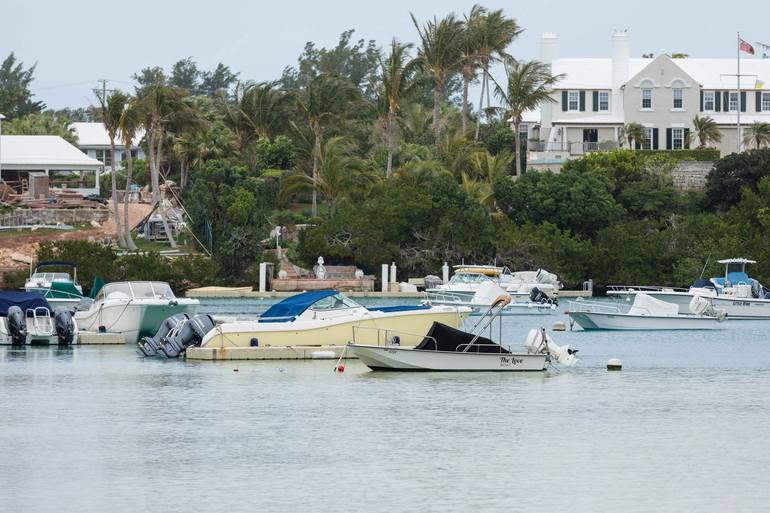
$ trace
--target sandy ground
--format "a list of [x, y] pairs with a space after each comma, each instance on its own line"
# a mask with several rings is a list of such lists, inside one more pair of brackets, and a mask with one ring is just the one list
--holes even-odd
[[[28, 230], [17, 232], [0, 234], [0, 267], [22, 267], [27, 266], [22, 262], [16, 261], [10, 256], [14, 254], [32, 258], [36, 253], [38, 246], [41, 242], [61, 240], [96, 240], [115, 237], [115, 231], [114, 218], [110, 201], [109, 205], [111, 214], [109, 219], [99, 227], [87, 228], [68, 231], [47, 231], [40, 233]], [[140, 221], [151, 211], [151, 205], [142, 203], [130, 203], [129, 208], [129, 218], [131, 226], [135, 226]], [[119, 213], [122, 219], [123, 208], [121, 204]]]

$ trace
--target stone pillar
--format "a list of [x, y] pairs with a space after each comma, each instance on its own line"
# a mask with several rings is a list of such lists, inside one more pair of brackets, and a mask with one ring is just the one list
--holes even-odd
[[448, 265], [445, 261], [442, 267], [442, 279], [445, 284], [449, 281], [449, 267]]
[[259, 292], [262, 293], [266, 292], [267, 275], [268, 267], [268, 263], [262, 261], [259, 266]]
[[388, 281], [389, 268], [388, 264], [382, 264], [381, 271], [382, 292], [388, 292], [389, 288], [389, 279]]

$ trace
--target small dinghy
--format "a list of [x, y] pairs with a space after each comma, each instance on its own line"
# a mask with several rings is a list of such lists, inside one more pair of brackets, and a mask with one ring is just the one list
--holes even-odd
[[633, 304], [610, 302], [586, 301], [579, 298], [573, 302], [568, 312], [571, 323], [576, 323], [586, 330], [694, 330], [721, 329], [726, 316], [725, 311], [714, 308], [709, 301], [699, 296], [693, 296], [690, 302], [690, 314], [680, 314], [678, 305], [656, 299], [646, 294], [641, 293], [634, 296]]
[[353, 341], [346, 347], [372, 370], [401, 371], [497, 371], [520, 372], [544, 372], [552, 360], [569, 366], [576, 361], [575, 352], [567, 347], [559, 347], [541, 330], [532, 330], [528, 338], [526, 352], [516, 353], [481, 335], [492, 323], [512, 299], [507, 294], [497, 299], [469, 332], [457, 329], [435, 322], [416, 347], [402, 347], [400, 343], [402, 335], [394, 330], [377, 330], [378, 345], [356, 344], [356, 327]]

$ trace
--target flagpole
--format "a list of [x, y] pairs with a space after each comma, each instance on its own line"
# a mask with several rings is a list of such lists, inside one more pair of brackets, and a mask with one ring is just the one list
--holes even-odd
[[740, 119], [741, 105], [741, 91], [740, 84], [741, 80], [740, 67], [740, 60], [741, 44], [740, 31], [737, 34], [737, 110], [736, 108], [737, 116], [737, 152], [740, 153], [742, 149], [742, 144], [741, 123]]

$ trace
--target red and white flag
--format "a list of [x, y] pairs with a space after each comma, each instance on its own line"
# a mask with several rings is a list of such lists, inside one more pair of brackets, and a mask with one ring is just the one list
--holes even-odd
[[743, 51], [750, 54], [754, 55], [755, 53], [753, 46], [748, 43], [741, 38], [739, 38], [739, 50]]

